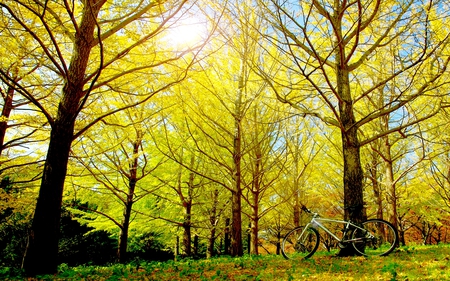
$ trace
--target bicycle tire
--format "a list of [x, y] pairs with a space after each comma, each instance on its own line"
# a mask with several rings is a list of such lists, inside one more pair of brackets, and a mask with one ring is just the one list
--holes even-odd
[[397, 231], [392, 224], [386, 221], [379, 219], [371, 219], [362, 223], [364, 231], [358, 228], [354, 229], [351, 235], [351, 239], [365, 238], [358, 241], [351, 242], [353, 246], [358, 253], [365, 256], [385, 256], [391, 253], [395, 248], [398, 242], [398, 235]]
[[287, 259], [306, 259], [310, 257], [314, 254], [318, 247], [320, 242], [320, 237], [318, 231], [314, 228], [310, 227], [303, 233], [304, 227], [297, 227], [292, 230], [283, 238], [281, 247], [283, 256]]

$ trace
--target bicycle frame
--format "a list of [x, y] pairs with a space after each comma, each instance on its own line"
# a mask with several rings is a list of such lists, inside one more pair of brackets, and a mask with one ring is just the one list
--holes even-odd
[[[305, 227], [302, 233], [308, 229], [310, 227], [315, 228], [315, 229], [319, 228], [326, 232], [327, 233], [336, 240], [341, 243], [355, 242], [364, 240], [365, 238], [346, 239], [345, 238], [347, 233], [351, 228], [349, 227], [353, 227], [361, 230], [366, 231], [365, 229], [355, 224], [350, 221], [331, 219], [325, 218], [321, 218], [317, 213], [313, 213], [312, 212], [313, 216], [311, 220]], [[334, 223], [343, 224], [344, 226], [344, 231], [342, 240], [341, 238], [340, 238], [334, 233], [321, 223], [322, 222], [330, 222]], [[366, 238], [370, 238], [371, 237], [366, 237]]]

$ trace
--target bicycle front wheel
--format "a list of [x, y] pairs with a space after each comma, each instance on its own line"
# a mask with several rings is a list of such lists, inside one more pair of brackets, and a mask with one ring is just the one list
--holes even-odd
[[320, 241], [320, 237], [318, 232], [316, 229], [312, 228], [297, 227], [289, 232], [284, 238], [282, 242], [282, 248], [281, 246], [283, 256], [287, 259], [305, 259], [311, 257], [317, 249]]
[[386, 221], [379, 219], [372, 219], [366, 221], [361, 224], [364, 230], [357, 228], [353, 230], [352, 234], [353, 246], [358, 253], [362, 255], [369, 256], [385, 256], [392, 252], [395, 248], [398, 242], [398, 234], [396, 230], [393, 225]]

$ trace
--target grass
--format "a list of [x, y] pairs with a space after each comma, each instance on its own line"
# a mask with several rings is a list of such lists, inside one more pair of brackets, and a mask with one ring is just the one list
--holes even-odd
[[39, 276], [38, 278], [28, 279], [17, 276], [17, 272], [7, 275], [6, 271], [0, 268], [0, 280], [7, 280], [111, 280], [168, 280], [172, 281], [183, 280], [218, 280], [237, 280], [318, 280], [322, 281], [333, 280], [450, 280], [450, 245], [440, 245], [438, 246], [427, 246], [403, 247], [386, 257], [351, 257], [339, 258], [330, 253], [322, 252], [316, 253], [311, 259], [296, 261], [286, 260], [280, 256], [271, 255], [253, 256], [246, 256], [238, 258], [222, 257], [205, 260], [189, 260], [162, 262], [157, 262], [122, 265], [117, 264], [109, 267], [83, 266], [71, 268], [66, 265], [60, 265], [58, 275]]

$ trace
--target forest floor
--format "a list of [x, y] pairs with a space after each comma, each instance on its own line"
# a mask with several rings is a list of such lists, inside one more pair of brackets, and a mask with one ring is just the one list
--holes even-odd
[[225, 257], [197, 260], [189, 260], [162, 262], [142, 262], [138, 264], [114, 265], [108, 267], [88, 266], [70, 267], [61, 264], [57, 275], [40, 276], [39, 278], [23, 278], [4, 275], [0, 272], [0, 279], [5, 280], [110, 280], [156, 280], [161, 281], [168, 280], [172, 281], [183, 280], [225, 280], [229, 281], [240, 280], [322, 280], [409, 280], [450, 280], [450, 245], [439, 245], [437, 246], [419, 246], [401, 247], [386, 257], [335, 257], [333, 253], [318, 252], [311, 259], [298, 261], [286, 260], [280, 256], [272, 255], [246, 256], [238, 258]]

